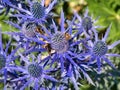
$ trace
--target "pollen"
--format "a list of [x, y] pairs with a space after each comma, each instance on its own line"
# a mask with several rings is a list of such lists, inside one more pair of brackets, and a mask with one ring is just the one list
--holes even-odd
[[97, 41], [94, 45], [93, 47], [93, 51], [94, 55], [100, 57], [106, 54], [108, 50], [108, 48], [105, 42], [101, 41]]
[[35, 23], [31, 22], [25, 22], [22, 27], [22, 33], [27, 37], [34, 37], [35, 36], [35, 32], [37, 27]]
[[6, 59], [4, 55], [0, 54], [0, 70], [5, 67], [6, 61]]
[[85, 17], [84, 19], [83, 17], [82, 24], [83, 28], [86, 30], [90, 30], [92, 27], [92, 21], [90, 17]]
[[56, 51], [58, 53], [63, 53], [67, 51], [69, 47], [68, 39], [67, 41], [66, 38], [64, 34], [65, 33], [58, 32], [54, 34], [51, 39], [51, 45], [52, 49]]
[[32, 4], [34, 5], [31, 6], [31, 11], [33, 15], [34, 18], [39, 19], [43, 18], [45, 15], [45, 7], [43, 7], [40, 3], [36, 2]]
[[42, 71], [43, 71], [42, 67], [38, 65], [40, 64], [36, 63], [34, 64], [30, 64], [28, 67], [28, 71], [31, 76], [35, 78], [37, 78], [41, 76], [42, 75]]

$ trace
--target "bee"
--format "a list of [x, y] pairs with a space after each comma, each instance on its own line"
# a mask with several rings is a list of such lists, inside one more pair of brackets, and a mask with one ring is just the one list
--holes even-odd
[[[42, 47], [46, 49], [49, 55], [50, 55], [56, 51], [52, 49], [51, 44], [47, 42], [47, 41], [42, 38], [39, 39], [43, 41], [46, 43], [46, 44], [42, 46]], [[39, 28], [41, 27], [37, 27], [36, 29], [36, 33], [37, 32], [42, 35], [48, 36], [44, 31]], [[64, 35], [66, 40], [67, 40], [67, 41], [71, 39], [71, 37], [69, 33], [65, 33]]]
[[64, 34], [66, 41], [67, 39], [67, 41], [71, 39], [71, 37], [69, 33], [65, 33], [65, 36]]
[[38, 32], [40, 34], [44, 35], [46, 33], [44, 31], [40, 29], [40, 26], [37, 26], [36, 28], [36, 32]]
[[53, 54], [52, 53], [52, 49], [50, 44], [48, 43], [46, 43], [46, 44], [42, 46], [42, 47], [46, 49], [49, 55]]

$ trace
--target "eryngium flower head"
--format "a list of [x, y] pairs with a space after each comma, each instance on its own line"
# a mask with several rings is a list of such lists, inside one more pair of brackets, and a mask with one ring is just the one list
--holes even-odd
[[39, 19], [44, 17], [45, 15], [45, 7], [44, 7], [38, 2], [34, 2], [31, 7], [31, 10], [33, 17]]
[[107, 57], [109, 56], [116, 57], [120, 57], [120, 55], [119, 54], [107, 53], [107, 51], [113, 48], [120, 43], [120, 39], [119, 41], [117, 41], [111, 45], [107, 45], [106, 42], [105, 42], [108, 36], [111, 26], [112, 25], [110, 25], [107, 30], [103, 38], [101, 39], [103, 40], [99, 40], [98, 38], [98, 34], [95, 34], [95, 40], [93, 43], [91, 40], [91, 46], [92, 46], [90, 50], [92, 51], [90, 51], [91, 53], [91, 57], [90, 62], [94, 60], [97, 60], [96, 63], [98, 67], [98, 71], [102, 70], [101, 69], [101, 60], [103, 60], [108, 63], [111, 67], [115, 68], [115, 67], [112, 63]]
[[[94, 20], [92, 17], [88, 15], [88, 9], [85, 12], [83, 17], [79, 16], [76, 12], [74, 13], [77, 18], [78, 22], [77, 22], [77, 25], [79, 27], [79, 33], [82, 33], [82, 31], [86, 37], [86, 38], [91, 38], [94, 37], [95, 34], [97, 33], [96, 28], [100, 28], [100, 26], [96, 26], [94, 25], [97, 22], [97, 19]], [[79, 22], [79, 23], [78, 23]]]
[[41, 76], [42, 74], [42, 67], [37, 63], [33, 64], [33, 63], [28, 66], [28, 71], [31, 76], [37, 78]]
[[[14, 70], [17, 72], [19, 72], [23, 74], [23, 76], [21, 77], [16, 78], [11, 81], [14, 82], [19, 81], [21, 82], [25, 80], [27, 81], [21, 86], [22, 87], [16, 86], [20, 88], [20, 90], [24, 90], [28, 85], [32, 87], [36, 90], [41, 90], [41, 88], [43, 88], [45, 84], [44, 81], [49, 80], [52, 82], [58, 82], [56, 79], [49, 75], [48, 75], [50, 70], [48, 69], [44, 70], [44, 67], [42, 65], [41, 66], [39, 61], [40, 60], [36, 61], [38, 58], [41, 59], [38, 57], [35, 58], [34, 54], [33, 57], [30, 56], [32, 55], [25, 56], [27, 57], [23, 56], [20, 52], [19, 54], [20, 56], [22, 61], [25, 62], [25, 66], [24, 67], [18, 66], [12, 67], [9, 69]], [[48, 86], [46, 87], [50, 88], [52, 88], [47, 84]], [[32, 58], [32, 61], [28, 59], [31, 59]]]
[[90, 30], [92, 27], [92, 22], [91, 18], [87, 16], [86, 18], [85, 16], [82, 20], [82, 25], [85, 30]]
[[54, 34], [51, 39], [51, 45], [52, 49], [53, 49], [58, 53], [63, 53], [67, 51], [69, 46], [69, 43], [66, 39], [64, 33], [60, 32], [58, 32]]
[[[52, 16], [53, 14], [49, 12], [53, 9], [53, 7], [57, 1], [58, 0], [54, 0], [50, 3], [49, 4], [46, 8], [45, 5], [45, 0], [41, 0], [41, 2], [37, 2], [31, 1], [28, 0], [29, 8], [31, 9], [21, 8], [23, 7], [20, 8], [11, 4], [11, 8], [12, 7], [19, 11], [19, 13], [17, 14], [11, 15], [15, 17], [16, 17], [20, 18], [19, 17], [23, 19], [23, 21], [28, 20], [35, 21], [37, 23], [41, 23], [45, 21], [47, 20], [45, 19], [49, 16]], [[24, 13], [21, 13], [22, 12]]]
[[99, 56], [99, 57], [105, 55], [107, 52], [108, 48], [105, 42], [104, 42], [100, 40], [96, 42], [95, 43], [93, 47], [93, 51], [94, 55]]
[[37, 28], [36, 24], [34, 22], [30, 22], [28, 21], [24, 23], [22, 27], [22, 33], [27, 37], [35, 37], [36, 33], [35, 35], [35, 32]]
[[[76, 34], [73, 34], [72, 29], [73, 31], [73, 25], [75, 18], [72, 19], [69, 24], [67, 28], [64, 27], [65, 22], [64, 22], [65, 20], [63, 11], [62, 10], [61, 15], [60, 20], [61, 18], [60, 28], [58, 29], [54, 21], [53, 22], [53, 30], [54, 30], [53, 32], [46, 28], [47, 27], [42, 26], [43, 29], [46, 35], [44, 35], [40, 34], [40, 35], [44, 40], [46, 44], [44, 45], [50, 44], [50, 46], [54, 52], [51, 52], [49, 56], [48, 54], [48, 57], [44, 58], [43, 62], [44, 61], [48, 63], [45, 63], [45, 65], [49, 65], [50, 64], [52, 68], [52, 64], [54, 67], [54, 62], [56, 63], [57, 61], [57, 67], [54, 68], [60, 68], [61, 72], [61, 76], [66, 75], [64, 76], [66, 79], [67, 75], [69, 78], [74, 77], [72, 74], [73, 71], [74, 73], [76, 69], [78, 71], [82, 71], [82, 72], [88, 80], [89, 81], [90, 81], [91, 84], [92, 82], [92, 80], [90, 78], [88, 79], [88, 75], [86, 75], [85, 71], [81, 69], [81, 66], [83, 66], [79, 64], [82, 64], [79, 62], [83, 60], [81, 59], [80, 55], [82, 56], [83, 54], [82, 53], [79, 55], [70, 49], [73, 49], [73, 47], [78, 45], [82, 42], [84, 41], [82, 40], [76, 40]], [[75, 77], [79, 77], [78, 72]], [[48, 47], [46, 50], [47, 51]], [[74, 49], [76, 49], [75, 47]], [[73, 66], [75, 67], [72, 67]], [[77, 79], [76, 80], [77, 82]]]
[[0, 70], [5, 67], [6, 61], [6, 59], [4, 55], [2, 54], [0, 54]]

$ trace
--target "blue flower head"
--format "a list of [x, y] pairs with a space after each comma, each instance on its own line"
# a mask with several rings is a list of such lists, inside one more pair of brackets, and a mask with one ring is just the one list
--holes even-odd
[[95, 21], [91, 16], [88, 15], [88, 9], [86, 9], [86, 10], [83, 17], [79, 16], [75, 11], [74, 15], [78, 18], [76, 19], [80, 22], [76, 24], [79, 30], [78, 34], [83, 32], [86, 37], [86, 38], [90, 38], [94, 36], [94, 34], [98, 33], [97, 32], [96, 28], [100, 28], [100, 26], [97, 26], [93, 25], [97, 22], [97, 18]]
[[100, 71], [101, 67], [101, 60], [103, 60], [108, 63], [111, 67], [115, 68], [111, 61], [106, 57], [110, 56], [115, 57], [120, 57], [120, 55], [118, 54], [108, 53], [108, 49], [109, 50], [113, 48], [117, 45], [120, 44], [120, 40], [118, 41], [117, 41], [111, 45], [107, 45], [106, 42], [105, 42], [108, 36], [110, 29], [111, 25], [110, 25], [105, 34], [103, 38], [101, 39], [103, 40], [99, 40], [98, 38], [98, 34], [95, 35], [95, 41], [92, 43], [91, 41], [91, 50], [90, 48], [91, 52], [91, 60], [89, 61], [95, 60], [96, 58], [97, 62], [96, 62], [98, 66], [98, 71]]
[[[52, 25], [54, 29], [54, 32], [51, 31], [44, 26], [42, 26], [42, 28], [46, 34], [46, 35], [39, 34], [40, 37], [44, 39], [45, 43], [45, 45], [49, 45], [49, 48], [47, 48], [46, 51], [49, 49], [50, 49], [51, 53], [50, 51], [48, 58], [47, 56], [43, 61], [40, 62], [46, 61], [44, 62], [47, 62], [47, 64], [45, 63], [46, 66], [49, 65], [54, 67], [55, 62], [57, 62], [57, 64], [58, 64], [56, 68], [60, 68], [61, 72], [61, 77], [64, 72], [65, 74], [64, 78], [65, 77], [71, 78], [73, 77], [78, 77], [78, 78], [76, 78], [76, 82], [79, 77], [80, 78], [80, 76], [77, 72], [81, 71], [84, 75], [86, 79], [87, 78], [88, 81], [93, 84], [93, 83], [88, 74], [87, 74], [84, 65], [85, 67], [84, 63], [83, 65], [81, 64], [83, 57], [82, 59], [79, 55], [79, 54], [73, 52], [75, 51], [71, 51], [71, 47], [72, 48], [76, 45], [78, 45], [84, 41], [85, 40], [78, 40], [77, 42], [76, 37], [77, 36], [72, 33], [73, 24], [75, 19], [74, 17], [73, 19], [70, 24], [69, 24], [67, 28], [64, 27], [65, 22], [64, 15], [63, 11], [61, 11], [61, 15], [60, 19], [61, 19], [60, 26], [59, 30], [55, 23], [53, 20], [53, 25]], [[76, 73], [74, 76], [73, 72], [75, 73], [76, 71]], [[75, 83], [76, 87], [78, 86]], [[82, 56], [82, 52], [80, 55]], [[43, 45], [44, 47], [44, 44]]]
[[33, 63], [35, 64], [31, 63], [29, 66], [28, 64], [28, 68], [27, 68], [29, 73], [32, 77], [39, 78], [42, 74], [43, 70], [41, 66], [37, 63]]
[[[56, 82], [54, 83], [58, 82], [56, 79], [49, 75], [47, 74], [49, 74], [49, 70], [47, 69], [46, 71], [42, 65], [41, 66], [38, 60], [37, 61], [34, 59], [38, 59], [40, 58], [35, 58], [31, 57], [32, 58], [32, 62], [30, 59], [29, 61], [30, 57], [30, 55], [26, 56], [27, 57], [23, 56], [20, 52], [19, 54], [21, 58], [21, 60], [25, 62], [25, 66], [24, 67], [18, 66], [9, 67], [11, 68], [9, 69], [16, 71], [16, 72], [20, 72], [25, 75], [22, 76], [14, 79], [13, 78], [12, 82], [16, 82], [17, 81], [21, 82], [25, 80], [27, 81], [19, 88], [22, 90], [29, 86], [31, 86], [36, 90], [42, 89], [45, 86], [44, 81], [48, 80], [48, 81], [50, 80], [52, 82]], [[48, 85], [47, 87], [50, 88]]]
[[40, 22], [39, 23], [47, 20], [46, 19], [49, 15], [50, 17], [50, 12], [57, 1], [58, 0], [54, 0], [47, 6], [49, 7], [45, 7], [45, 0], [41, 0], [41, 2], [36, 2], [28, 0], [29, 8], [30, 9], [22, 8], [23, 7], [20, 8], [15, 6], [11, 4], [9, 5], [11, 6], [17, 10], [21, 12], [22, 12], [24, 13], [19, 13], [11, 16], [20, 17], [24, 20], [23, 21], [29, 20], [33, 21], [33, 19], [36, 23]]
[[31, 7], [30, 10], [32, 13], [33, 17], [37, 19], [41, 19], [41, 18], [45, 17], [45, 7], [41, 5], [42, 4], [38, 2], [34, 2]]
[[92, 21], [90, 17], [87, 16], [83, 18], [82, 21], [82, 25], [84, 29], [88, 31], [89, 30], [92, 28]]
[[93, 47], [93, 51], [94, 55], [100, 57], [106, 54], [108, 50], [108, 48], [105, 42], [104, 42], [100, 40], [96, 42], [95, 43]]
[[69, 47], [69, 43], [68, 40], [66, 40], [65, 34], [60, 32], [58, 32], [54, 34], [53, 35], [51, 38], [51, 43], [50, 44], [52, 49], [56, 51], [58, 53], [63, 53], [67, 51]]
[[36, 36], [35, 32], [36, 32], [37, 27], [36, 23], [28, 21], [24, 22], [24, 23], [21, 28], [21, 32], [27, 37], [35, 37]]

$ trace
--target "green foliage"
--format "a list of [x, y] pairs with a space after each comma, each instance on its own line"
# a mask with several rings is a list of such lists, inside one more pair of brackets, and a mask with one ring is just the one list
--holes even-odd
[[120, 24], [120, 1], [118, 0], [85, 0], [87, 1], [87, 5], [90, 11], [90, 13], [91, 13], [96, 17], [100, 17], [99, 20], [98, 25], [106, 26], [110, 25], [111, 22], [112, 24], [112, 28], [110, 32], [110, 33], [109, 37], [110, 36], [108, 40], [115, 41], [119, 39], [120, 39], [120, 33], [117, 32], [120, 32], [119, 28]]

